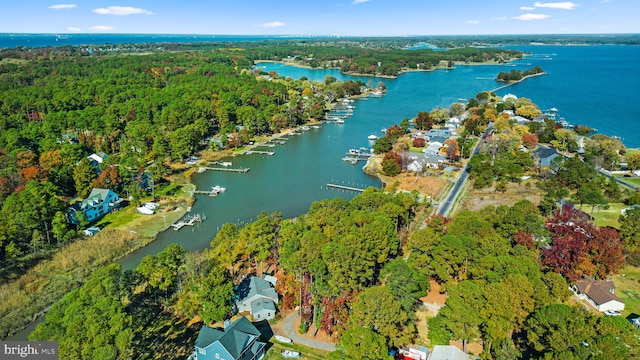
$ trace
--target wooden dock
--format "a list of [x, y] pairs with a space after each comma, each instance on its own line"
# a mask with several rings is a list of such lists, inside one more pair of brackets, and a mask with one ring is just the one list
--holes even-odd
[[231, 172], [241, 173], [245, 173], [249, 172], [250, 168], [235, 168], [215, 167], [199, 167], [197, 171], [199, 174], [208, 170], [216, 171]]
[[262, 143], [260, 144], [256, 144], [255, 147], [266, 147], [273, 148], [277, 145], [270, 143]]
[[194, 215], [186, 215], [185, 217], [169, 226], [173, 227], [175, 231], [179, 230], [185, 226], [192, 226], [205, 220], [206, 220], [206, 215], [196, 214]]
[[269, 151], [253, 150], [250, 150], [246, 151], [246, 154], [264, 154], [269, 155], [271, 156], [275, 154], [275, 151]]
[[363, 192], [365, 189], [347, 186], [329, 183], [327, 185], [328, 188], [335, 188], [345, 190], [355, 191], [359, 192]]

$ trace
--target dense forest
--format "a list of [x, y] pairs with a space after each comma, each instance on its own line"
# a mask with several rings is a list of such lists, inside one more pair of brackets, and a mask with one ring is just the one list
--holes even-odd
[[[286, 221], [277, 213], [260, 215], [258, 220], [240, 229], [233, 224], [224, 225], [203, 254], [190, 254], [173, 244], [157, 255], [146, 257], [134, 271], [122, 272], [116, 264], [97, 271], [81, 288], [69, 294], [49, 311], [46, 321], [37, 328], [30, 338], [60, 340], [60, 352], [65, 358], [92, 357], [126, 358], [143, 356], [157, 335], [146, 331], [160, 314], [172, 313], [176, 323], [199, 315], [207, 322], [225, 320], [231, 313], [234, 280], [245, 274], [260, 274], [264, 268], [276, 273], [281, 298], [280, 309], [285, 310], [300, 306], [303, 321], [299, 330], [304, 332], [313, 324], [338, 340], [338, 350], [329, 356], [335, 359], [359, 359], [365, 346], [371, 359], [386, 359], [388, 347], [405, 345], [416, 341], [416, 300], [425, 295], [431, 278], [448, 294], [446, 305], [429, 323], [430, 344], [448, 344], [450, 340], [483, 341], [485, 358], [563, 358], [572, 359], [599, 358], [604, 354], [616, 354], [616, 358], [631, 358], [638, 355], [639, 341], [631, 325], [621, 317], [596, 317], [581, 307], [566, 305], [570, 293], [566, 280], [575, 276], [565, 270], [594, 269], [601, 274], [610, 274], [619, 264], [620, 258], [609, 259], [602, 254], [621, 252], [620, 242], [607, 250], [588, 239], [591, 265], [558, 263], [552, 259], [555, 250], [547, 248], [546, 238], [554, 244], [572, 242], [570, 233], [559, 228], [570, 221], [601, 239], [609, 238], [608, 230], [590, 225], [579, 211], [567, 208], [564, 213], [543, 218], [535, 205], [525, 200], [511, 206], [489, 207], [479, 212], [464, 211], [453, 218], [431, 217], [425, 227], [408, 232], [408, 226], [422, 206], [415, 194], [390, 194], [371, 188], [352, 200], [325, 200], [314, 203], [306, 215]], [[177, 353], [189, 353], [191, 343], [178, 346]]]
[[[250, 71], [251, 62], [235, 50], [208, 52], [159, 53], [131, 56], [99, 56], [57, 55], [37, 60], [2, 61], [0, 69], [0, 262], [12, 264], [25, 254], [36, 253], [42, 248], [63, 243], [73, 237], [73, 230], [67, 226], [64, 214], [67, 200], [77, 196], [84, 197], [95, 187], [107, 187], [118, 193], [138, 198], [144, 190], [141, 183], [149, 173], [157, 183], [169, 172], [168, 163], [184, 160], [196, 150], [232, 148], [244, 145], [253, 137], [277, 132], [323, 116], [328, 103], [339, 97], [360, 93], [362, 83], [332, 81], [312, 85], [309, 81], [271, 78]], [[97, 151], [109, 154], [98, 173], [88, 160], [87, 156]]]
[[[526, 200], [473, 212], [464, 210], [451, 219], [435, 216], [423, 221], [426, 206], [416, 192], [393, 194], [370, 188], [352, 200], [333, 199], [314, 203], [305, 215], [286, 220], [278, 213], [261, 213], [256, 221], [240, 228], [233, 224], [223, 225], [204, 253], [190, 253], [174, 244], [155, 255], [146, 257], [135, 270], [124, 271], [116, 264], [91, 270], [83, 284], [55, 304], [30, 339], [59, 341], [61, 358], [146, 358], [162, 343], [166, 352], [185, 358], [192, 349], [194, 330], [173, 328], [199, 316], [206, 324], [230, 318], [234, 286], [243, 276], [268, 272], [278, 276], [279, 308], [286, 311], [300, 306], [302, 333], [314, 325], [338, 341], [338, 350], [329, 356], [334, 359], [388, 358], [388, 349], [417, 341], [417, 299], [425, 295], [433, 282], [447, 295], [446, 306], [429, 321], [429, 342], [435, 344], [482, 342], [485, 358], [637, 358], [640, 345], [631, 325], [622, 317], [600, 317], [569, 303], [568, 283], [584, 275], [603, 278], [618, 271], [626, 259], [640, 258], [639, 209], [622, 218], [620, 231], [594, 225], [586, 212], [558, 201], [566, 198], [593, 210], [613, 199], [639, 202], [636, 194], [627, 194], [595, 170], [620, 165], [625, 147], [617, 140], [597, 135], [586, 140], [583, 163], [578, 156], [556, 159], [549, 169], [538, 169], [529, 151], [542, 141], [570, 154], [578, 150], [575, 134], [547, 119], [521, 125], [500, 114], [505, 109], [530, 120], [539, 119], [542, 112], [527, 98], [497, 102], [495, 95], [484, 91], [466, 103], [419, 113], [414, 120], [416, 129], [427, 130], [465, 113], [464, 130], [447, 155], [451, 161], [470, 156], [473, 143], [492, 122], [494, 130], [469, 162], [473, 186], [503, 192], [509, 183], [521, 182], [524, 173], [535, 173], [545, 194], [539, 205]], [[252, 69], [252, 61], [296, 58], [311, 66], [335, 66], [346, 72], [393, 75], [405, 68], [438, 66], [441, 61], [507, 61], [521, 53], [473, 48], [448, 52], [391, 50], [295, 43], [277, 47], [254, 44], [206, 45], [182, 51], [132, 52], [121, 57], [74, 47], [2, 50], [0, 77], [0, 260], [3, 279], [9, 279], [52, 251], [76, 240], [76, 227], [68, 224], [64, 212], [73, 197], [86, 195], [93, 186], [103, 186], [136, 199], [146, 191], [140, 184], [146, 172], [159, 181], [168, 174], [172, 163], [180, 162], [198, 150], [236, 148], [258, 136], [270, 134], [323, 116], [328, 104], [340, 97], [359, 94], [365, 83], [326, 78], [322, 83], [288, 79]], [[392, 176], [402, 171], [402, 159], [394, 147], [408, 130], [409, 118], [391, 128], [374, 146], [376, 153], [385, 153], [385, 172]], [[109, 154], [98, 174], [85, 158], [96, 151]], [[153, 331], [161, 320], [171, 325], [163, 331]]]

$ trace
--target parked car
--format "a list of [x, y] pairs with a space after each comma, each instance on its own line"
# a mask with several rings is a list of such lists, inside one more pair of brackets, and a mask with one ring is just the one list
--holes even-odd
[[606, 310], [605, 312], [604, 310], [604, 315], [609, 316], [619, 316], [622, 314], [618, 311], [610, 310]]

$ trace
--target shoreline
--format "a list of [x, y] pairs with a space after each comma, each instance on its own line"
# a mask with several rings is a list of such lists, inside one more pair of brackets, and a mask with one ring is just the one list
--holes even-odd
[[369, 77], [389, 79], [396, 79], [401, 75], [405, 73], [416, 72], [431, 72], [439, 70], [454, 70], [456, 66], [495, 66], [507, 64], [515, 60], [520, 60], [518, 59], [511, 59], [503, 63], [500, 63], [492, 61], [488, 61], [476, 63], [472, 62], [456, 61], [453, 62], [454, 66], [452, 67], [437, 65], [427, 69], [415, 69], [407, 68], [399, 69], [397, 75], [369, 74], [353, 72], [342, 72], [339, 67], [320, 67], [314, 68], [308, 65], [293, 61], [277, 60], [254, 60], [253, 63], [256, 67], [261, 63], [272, 63], [285, 65], [310, 70], [339, 70], [342, 75], [355, 76]]

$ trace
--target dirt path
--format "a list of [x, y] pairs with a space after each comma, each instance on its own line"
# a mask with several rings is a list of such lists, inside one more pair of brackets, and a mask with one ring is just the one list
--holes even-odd
[[285, 336], [293, 340], [294, 343], [301, 344], [314, 348], [329, 351], [335, 351], [335, 344], [306, 338], [299, 335], [296, 330], [296, 323], [299, 319], [297, 311], [293, 311], [281, 322], [280, 326], [273, 326], [274, 332], [283, 332], [279, 335]]

